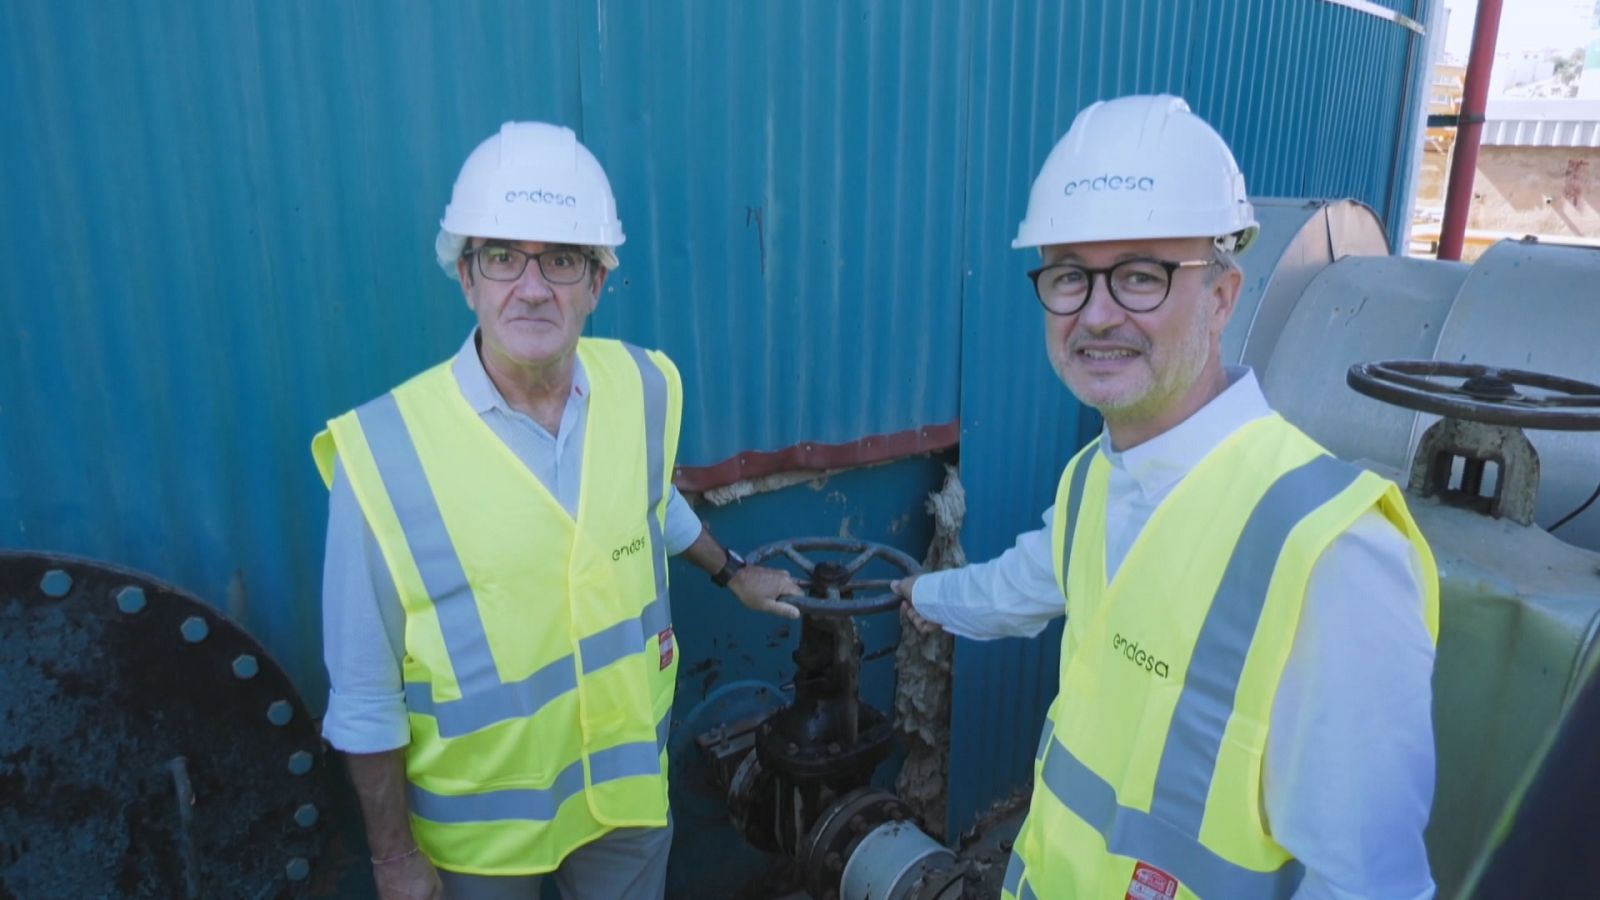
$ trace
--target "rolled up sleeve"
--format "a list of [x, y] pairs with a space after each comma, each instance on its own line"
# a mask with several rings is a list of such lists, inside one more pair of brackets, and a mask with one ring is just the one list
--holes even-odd
[[393, 582], [341, 465], [337, 467], [330, 495], [323, 579], [324, 656], [331, 684], [327, 714], [323, 722], [323, 736], [338, 750], [354, 753], [378, 753], [408, 745], [410, 736], [404, 697], [401, 664], [404, 651], [404, 617]]

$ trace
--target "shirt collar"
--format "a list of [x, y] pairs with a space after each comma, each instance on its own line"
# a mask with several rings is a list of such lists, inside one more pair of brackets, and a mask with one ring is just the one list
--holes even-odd
[[1103, 430], [1099, 448], [1114, 468], [1123, 470], [1147, 496], [1159, 494], [1172, 487], [1207, 455], [1244, 424], [1272, 413], [1252, 369], [1242, 366], [1228, 366], [1224, 371], [1230, 384], [1224, 391], [1183, 422], [1146, 442], [1122, 452], [1112, 451], [1109, 433]]
[[[475, 328], [465, 341], [453, 360], [452, 369], [465, 400], [480, 415], [495, 409], [508, 413], [515, 412], [488, 375], [479, 356], [478, 345], [479, 331]], [[589, 385], [581, 357], [576, 357], [574, 367], [571, 399], [582, 403], [589, 395]]]

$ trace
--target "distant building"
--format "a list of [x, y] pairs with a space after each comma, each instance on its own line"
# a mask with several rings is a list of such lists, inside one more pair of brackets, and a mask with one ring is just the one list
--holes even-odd
[[[1488, 103], [1468, 218], [1468, 257], [1495, 239], [1533, 234], [1547, 240], [1600, 244], [1600, 99], [1532, 99], [1492, 98]], [[1437, 238], [1452, 155], [1455, 149], [1455, 128], [1428, 128], [1419, 174], [1412, 233], [1414, 250], [1426, 253]], [[1459, 84], [1464, 74], [1462, 67], [1441, 65], [1436, 67], [1429, 114], [1452, 115], [1459, 111]], [[1600, 63], [1592, 48], [1588, 63]], [[1585, 78], [1595, 75], [1594, 69], [1585, 69]]]

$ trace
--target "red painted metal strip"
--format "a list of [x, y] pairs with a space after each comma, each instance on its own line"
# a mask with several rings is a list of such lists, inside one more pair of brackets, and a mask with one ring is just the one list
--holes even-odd
[[957, 446], [960, 436], [959, 420], [943, 424], [924, 426], [884, 435], [874, 435], [841, 444], [804, 442], [774, 451], [746, 451], [712, 465], [677, 467], [673, 483], [682, 491], [702, 492], [746, 480], [788, 471], [840, 469], [869, 465], [930, 452], [945, 450]]

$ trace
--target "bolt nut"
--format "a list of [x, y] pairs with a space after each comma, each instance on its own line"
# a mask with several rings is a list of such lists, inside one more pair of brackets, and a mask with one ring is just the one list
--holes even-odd
[[799, 750], [798, 744], [794, 742], [789, 742], [786, 746], [786, 751], [790, 754], [796, 754]]
[[255, 657], [250, 654], [242, 654], [233, 660], [231, 665], [232, 671], [236, 678], [246, 680], [254, 677], [259, 671], [259, 665]]
[[140, 612], [146, 605], [146, 597], [142, 589], [136, 586], [125, 586], [116, 593], [115, 597], [118, 608], [122, 613], [131, 615]]
[[867, 824], [865, 818], [860, 814], [856, 814], [849, 819], [848, 826], [851, 832], [856, 833], [861, 833], [867, 831]]
[[268, 720], [275, 726], [283, 726], [289, 723], [293, 717], [293, 706], [286, 700], [277, 700], [270, 704], [267, 713]]
[[209, 627], [204, 619], [198, 616], [190, 616], [182, 624], [180, 630], [185, 640], [191, 643], [198, 643], [206, 639], [209, 633]]
[[65, 596], [71, 589], [73, 581], [68, 573], [59, 569], [52, 569], [45, 573], [40, 582], [40, 588], [43, 593], [52, 598], [60, 598]]
[[295, 751], [288, 759], [288, 771], [294, 775], [305, 775], [311, 770], [313, 763], [313, 757], [308, 751]]
[[294, 820], [300, 828], [309, 828], [315, 825], [320, 817], [319, 809], [313, 804], [307, 803], [299, 807], [294, 814]]
[[838, 755], [841, 751], [841, 745], [837, 742], [830, 742], [827, 746], [828, 753]]
[[830, 851], [824, 858], [823, 863], [826, 869], [832, 871], [838, 871], [843, 869], [843, 860], [841, 854], [836, 851]]
[[303, 857], [295, 857], [289, 861], [285, 867], [285, 873], [290, 881], [303, 881], [310, 875], [310, 862]]

